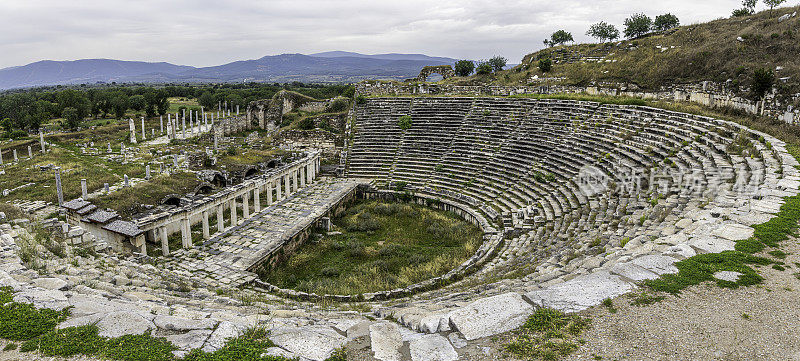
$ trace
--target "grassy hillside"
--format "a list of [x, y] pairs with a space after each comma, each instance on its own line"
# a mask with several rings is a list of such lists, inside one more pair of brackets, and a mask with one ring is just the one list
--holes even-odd
[[[490, 81], [501, 84], [541, 84], [530, 79], [535, 76], [550, 78], [564, 77], [567, 84], [587, 84], [593, 81], [631, 83], [645, 89], [653, 89], [665, 84], [680, 83], [694, 83], [707, 80], [724, 82], [730, 79], [732, 87], [745, 96], [752, 82], [754, 71], [761, 68], [774, 70], [776, 79], [790, 77], [787, 81], [776, 80], [780, 92], [784, 94], [800, 92], [800, 15], [778, 22], [780, 16], [798, 11], [800, 7], [790, 7], [761, 12], [750, 16], [721, 19], [705, 23], [682, 26], [662, 34], [655, 34], [637, 39], [605, 44], [583, 44], [549, 48], [525, 56], [520, 66], [488, 76], [475, 76], [469, 79], [455, 78], [449, 81], [469, 83]], [[539, 59], [550, 58], [554, 61], [552, 70], [544, 75], [538, 68]]]

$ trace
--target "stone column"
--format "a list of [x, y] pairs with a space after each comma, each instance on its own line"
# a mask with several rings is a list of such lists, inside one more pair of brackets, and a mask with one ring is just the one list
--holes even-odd
[[145, 175], [145, 179], [149, 180], [151, 177], [150, 166], [148, 163], [145, 168], [146, 173]]
[[81, 185], [82, 195], [82, 199], [86, 200], [87, 198], [88, 193], [87, 188], [87, 183], [86, 179], [81, 179]]
[[146, 240], [144, 236], [140, 234], [139, 238], [141, 238], [142, 242], [142, 244], [140, 248], [140, 253], [145, 256], [147, 256]]
[[123, 177], [124, 181], [123, 187], [129, 187], [129, 178], [126, 173], [125, 175], [124, 173]]
[[270, 180], [266, 185], [267, 205], [268, 206], [272, 205], [273, 201], [273, 181]]
[[181, 220], [182, 224], [181, 231], [182, 240], [182, 244], [183, 248], [191, 248], [191, 228], [188, 216], [187, 217]]
[[3, 165], [2, 155], [2, 151], [0, 149], [0, 165]]
[[144, 141], [146, 138], [145, 120], [143, 116], [141, 119], [142, 136]]
[[161, 116], [160, 117], [160, 134], [163, 135], [164, 131], [163, 115]]
[[110, 191], [109, 183], [104, 183], [104, 193], [109, 195]]
[[130, 141], [132, 144], [136, 144], [137, 143], [136, 136], [136, 132], [134, 122], [132, 118], [129, 119], [130, 137]]
[[254, 190], [254, 209], [255, 213], [259, 213], [261, 211], [261, 207], [260, 194], [261, 186], [256, 186]]
[[55, 177], [56, 185], [57, 197], [59, 206], [62, 206], [64, 202], [63, 197], [64, 199], [63, 194], [61, 180], [60, 171], [60, 167], [55, 167]]
[[289, 174], [287, 173], [283, 175], [284, 181], [284, 198], [288, 198], [291, 193], [290, 185], [290, 181]]
[[161, 241], [162, 253], [163, 256], [169, 256], [169, 248], [167, 231], [166, 227], [161, 227], [160, 230]]
[[292, 192], [296, 192], [301, 189], [297, 185], [297, 173], [298, 169], [297, 168], [293, 168], [295, 169], [292, 169]]
[[18, 162], [18, 158], [17, 151], [16, 149], [13, 149], [13, 156], [14, 162]]
[[307, 180], [306, 181], [307, 175], [307, 165], [303, 165], [299, 170], [300, 182], [300, 187], [305, 189]]
[[40, 137], [40, 142], [41, 152], [44, 153], [46, 152], [44, 139], [43, 137], [43, 133], [40, 129], [39, 135]]
[[185, 115], [184, 115], [181, 120], [182, 120], [182, 135], [183, 139], [186, 139], [186, 119]]
[[244, 194], [242, 195], [243, 205], [243, 215], [244, 219], [248, 219], [250, 217], [249, 202], [249, 190], [246, 190]]
[[32, 159], [32, 148], [29, 144], [28, 149], [29, 160], [30, 159]]
[[208, 211], [203, 211], [202, 214], [202, 224], [203, 238], [207, 240], [208, 239], [210, 238], [209, 221], [209, 216]]
[[217, 228], [219, 232], [223, 232], [225, 228], [224, 225], [223, 205], [218, 205], [217, 208]]
[[276, 181], [276, 202], [282, 200], [282, 185], [281, 180], [282, 182], [282, 176], [278, 176], [277, 180]]
[[238, 225], [238, 218], [236, 201], [236, 197], [233, 197], [231, 200], [230, 213], [231, 211], [231, 226], [234, 227]]

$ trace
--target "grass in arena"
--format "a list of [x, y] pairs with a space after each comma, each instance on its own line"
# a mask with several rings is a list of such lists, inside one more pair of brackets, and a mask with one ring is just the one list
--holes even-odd
[[376, 201], [364, 201], [352, 206], [341, 216], [334, 220], [335, 230], [342, 231], [340, 235], [327, 236], [317, 241], [309, 241], [275, 269], [262, 276], [266, 281], [281, 287], [320, 294], [356, 294], [404, 287], [445, 273], [454, 268], [473, 255], [482, 240], [482, 230], [451, 213], [440, 211], [413, 204]]

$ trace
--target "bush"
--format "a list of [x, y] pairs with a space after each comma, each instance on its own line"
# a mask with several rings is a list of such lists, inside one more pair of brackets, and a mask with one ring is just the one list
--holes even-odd
[[491, 74], [493, 70], [492, 65], [487, 62], [482, 62], [477, 66], [476, 70], [476, 74], [480, 75], [484, 75]]
[[405, 115], [398, 118], [398, 126], [403, 130], [407, 130], [411, 128], [412, 124], [412, 120], [411, 116], [407, 115]]
[[349, 103], [348, 101], [342, 98], [339, 98], [334, 100], [327, 106], [326, 111], [327, 112], [337, 113], [342, 112], [347, 110]]
[[539, 59], [538, 66], [539, 70], [543, 72], [544, 73], [551, 71], [552, 67], [552, 60], [549, 58]]
[[313, 119], [309, 118], [305, 118], [298, 123], [298, 128], [302, 130], [311, 130], [315, 128], [314, 122]]
[[732, 13], [732, 17], [737, 17], [748, 16], [753, 14], [753, 11], [749, 9], [745, 8], [741, 8], [739, 9], [735, 9]]
[[764, 97], [767, 92], [771, 89], [775, 79], [774, 73], [770, 70], [762, 68], [754, 70], [752, 91], [753, 95], [756, 99], [760, 99]]
[[366, 97], [362, 95], [357, 95], [355, 99], [356, 105], [364, 105], [366, 102]]

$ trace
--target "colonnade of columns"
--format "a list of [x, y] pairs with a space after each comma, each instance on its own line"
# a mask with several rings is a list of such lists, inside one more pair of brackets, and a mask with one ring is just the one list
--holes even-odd
[[[162, 255], [166, 256], [170, 253], [168, 241], [170, 231], [175, 229], [174, 223], [178, 221], [182, 248], [193, 248], [193, 242], [190, 228], [199, 221], [202, 225], [202, 235], [204, 240], [210, 239], [212, 235], [210, 228], [209, 218], [215, 211], [216, 215], [216, 232], [223, 232], [240, 224], [239, 215], [239, 209], [242, 213], [242, 221], [248, 219], [262, 211], [261, 197], [265, 196], [265, 206], [268, 207], [291, 196], [292, 194], [313, 183], [319, 171], [320, 159], [318, 155], [288, 167], [280, 172], [270, 176], [245, 181], [244, 187], [205, 204], [200, 204], [193, 209], [173, 216], [167, 221], [153, 229], [153, 235], [161, 244]], [[225, 226], [225, 210], [229, 211], [229, 227]]]

